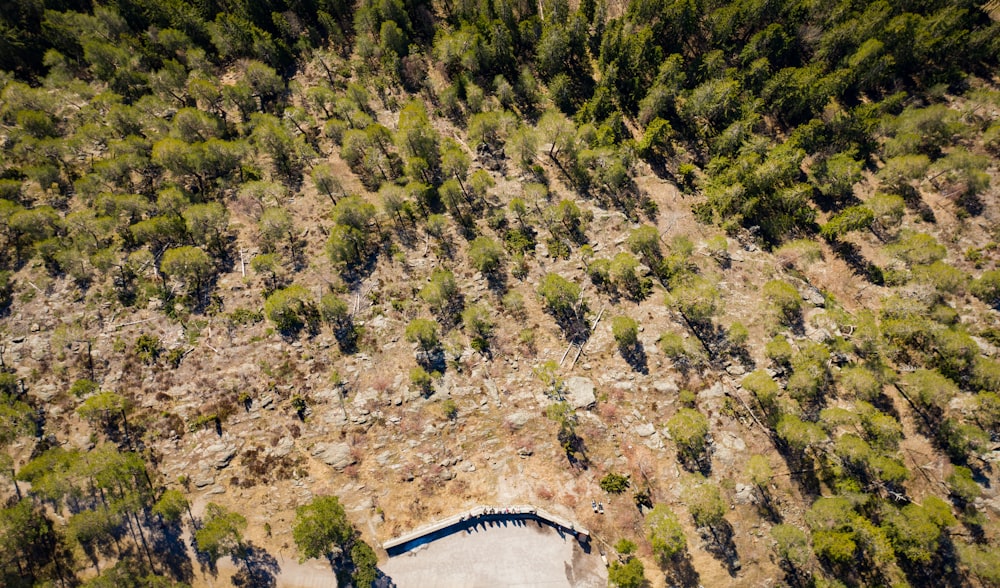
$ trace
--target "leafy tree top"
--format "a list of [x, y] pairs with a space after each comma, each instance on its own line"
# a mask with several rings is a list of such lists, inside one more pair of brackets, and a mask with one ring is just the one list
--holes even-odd
[[221, 556], [237, 554], [243, 548], [243, 533], [248, 525], [246, 519], [238, 513], [232, 512], [214, 503], [209, 503], [206, 507], [202, 527], [195, 532], [194, 537], [199, 551], [205, 552], [214, 562]]
[[300, 561], [329, 555], [335, 549], [344, 549], [354, 535], [354, 531], [337, 496], [317, 496], [310, 503], [297, 508], [295, 523], [293, 529], [293, 538], [300, 552]]

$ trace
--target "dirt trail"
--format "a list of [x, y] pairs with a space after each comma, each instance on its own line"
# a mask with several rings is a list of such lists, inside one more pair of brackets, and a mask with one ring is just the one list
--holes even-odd
[[908, 491], [914, 501], [921, 502], [924, 495], [931, 494], [939, 496], [948, 492], [947, 487], [943, 481], [948, 472], [949, 459], [921, 432], [923, 421], [896, 386], [891, 385], [884, 388], [884, 393], [892, 402], [899, 416], [903, 431], [903, 438], [900, 444], [900, 453], [905, 465], [913, 474], [906, 484]]
[[[337, 585], [336, 577], [328, 563], [324, 560], [309, 560], [301, 564], [292, 555], [286, 556], [279, 553], [274, 555], [278, 562], [279, 570], [275, 576], [273, 586], [284, 588], [327, 588]], [[193, 588], [205, 587], [212, 588], [228, 587], [234, 584], [232, 579], [240, 570], [240, 566], [235, 565], [229, 557], [219, 560], [217, 567], [217, 575], [213, 576], [207, 573], [197, 572], [191, 584]]]

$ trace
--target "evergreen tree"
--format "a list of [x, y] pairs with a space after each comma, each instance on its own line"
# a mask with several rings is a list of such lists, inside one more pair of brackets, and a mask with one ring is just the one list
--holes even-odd
[[300, 561], [329, 555], [335, 550], [344, 550], [354, 536], [354, 531], [337, 496], [317, 496], [310, 503], [296, 508], [296, 518], [293, 530], [293, 537], [296, 545], [300, 552]]

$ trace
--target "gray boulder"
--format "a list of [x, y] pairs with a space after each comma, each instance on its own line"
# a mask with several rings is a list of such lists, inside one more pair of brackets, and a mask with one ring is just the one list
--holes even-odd
[[593, 383], [589, 378], [578, 376], [574, 376], [566, 379], [565, 384], [566, 397], [568, 402], [573, 409], [587, 409], [593, 407], [596, 403], [595, 387]]
[[520, 429], [528, 423], [532, 416], [530, 413], [522, 411], [511, 414], [505, 419], [508, 426], [515, 430]]
[[345, 443], [319, 443], [312, 449], [312, 455], [339, 471], [356, 462], [351, 455], [350, 446]]
[[633, 431], [637, 436], [645, 438], [654, 435], [656, 431], [654, 425], [650, 423], [642, 423], [644, 424], [636, 425], [633, 429]]

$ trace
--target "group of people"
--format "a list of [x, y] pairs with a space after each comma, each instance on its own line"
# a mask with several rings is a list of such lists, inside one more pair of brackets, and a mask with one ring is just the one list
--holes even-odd
[[502, 514], [506, 515], [511, 514], [520, 514], [520, 509], [493, 507], [485, 507], [483, 514], [491, 515]]
[[477, 515], [471, 513], [465, 514], [460, 517], [460, 522], [464, 522], [480, 516], [489, 515], [507, 515], [524, 514], [521, 509], [509, 507], [500, 507], [488, 506], [490, 507], [485, 507], [481, 513]]

